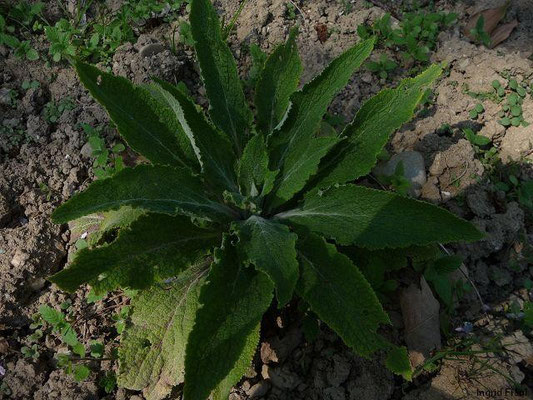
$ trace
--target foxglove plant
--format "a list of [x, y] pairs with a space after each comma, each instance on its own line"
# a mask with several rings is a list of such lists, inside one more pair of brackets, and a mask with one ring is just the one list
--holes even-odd
[[132, 300], [131, 322], [121, 337], [119, 385], [133, 389], [143, 389], [148, 399], [161, 399], [182, 381], [185, 400], [224, 399], [249, 367], [257, 346], [262, 317], [274, 300], [280, 309], [297, 296], [358, 354], [367, 357], [379, 349], [388, 352], [386, 366], [408, 378], [411, 371], [405, 349], [392, 345], [377, 333], [380, 325], [391, 323], [375, 293], [352, 259], [339, 250], [348, 246], [362, 257], [373, 252], [480, 238], [481, 234], [469, 223], [434, 205], [352, 183], [369, 173], [392, 133], [411, 118], [427, 87], [442, 73], [440, 67], [433, 66], [415, 78], [402, 81], [396, 89], [385, 89], [362, 105], [353, 121], [340, 134], [318, 135], [318, 128], [330, 102], [370, 54], [375, 40], [362, 41], [333, 60], [318, 76], [298, 90], [302, 68], [296, 47], [296, 31], [265, 60], [255, 90], [255, 113], [247, 104], [235, 62], [223, 36], [215, 10], [209, 0], [192, 0], [190, 19], [195, 48], [210, 105], [208, 118], [181, 89], [160, 80], [140, 87], [77, 60], [74, 65], [82, 82], [107, 111], [128, 145], [147, 160], [134, 168], [126, 168], [111, 177], [97, 181], [54, 211], [53, 221], [63, 223], [97, 214], [105, 217], [97, 240], [90, 248], [79, 251], [69, 267], [50, 278], [61, 288], [71, 292], [87, 282], [97, 294], [124, 287], [140, 290]]

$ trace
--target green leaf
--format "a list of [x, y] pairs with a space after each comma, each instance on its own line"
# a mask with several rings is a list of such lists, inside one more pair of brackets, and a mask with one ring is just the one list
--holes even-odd
[[39, 312], [44, 321], [45, 321], [50, 324], [50, 325], [55, 326], [59, 324], [65, 320], [64, 314], [46, 305], [41, 305], [39, 308]]
[[404, 347], [398, 347], [394, 346], [388, 353], [385, 363], [386, 367], [392, 372], [399, 375], [403, 376], [405, 380], [411, 381], [413, 373], [409, 359], [407, 349]]
[[344, 130], [340, 136], [347, 139], [338, 144], [321, 163], [318, 182], [318, 187], [326, 187], [336, 183], [342, 184], [356, 179], [369, 173], [377, 161], [378, 156], [390, 138], [391, 134], [412, 118], [415, 110], [423, 97], [425, 88], [433, 83], [442, 72], [442, 68], [434, 65], [415, 78], [403, 80], [396, 89], [385, 89], [364, 103], [353, 120]]
[[110, 178], [92, 183], [86, 191], [77, 194], [68, 201], [57, 208], [52, 215], [54, 222], [59, 223], [64, 223], [88, 214], [115, 209], [126, 205], [139, 208], [158, 213], [174, 214], [179, 213], [218, 220], [225, 220], [232, 216], [233, 212], [228, 207], [210, 200], [207, 196], [201, 181], [190, 173], [188, 169], [165, 166], [140, 165], [136, 167], [124, 169]]
[[316, 138], [315, 135], [318, 130], [321, 120], [333, 98], [347, 83], [350, 78], [369, 55], [373, 48], [375, 40], [370, 39], [355, 46], [345, 52], [334, 60], [314, 79], [305, 85], [301, 91], [295, 93], [291, 98], [291, 107], [285, 121], [279, 131], [274, 131], [271, 144], [272, 152], [271, 169], [281, 169], [276, 196], [278, 204], [290, 199], [296, 193], [302, 189], [310, 175], [314, 174], [320, 160], [332, 144], [335, 139], [331, 138]]
[[199, 161], [206, 180], [220, 191], [226, 190], [237, 191], [236, 179], [234, 169], [235, 154], [233, 152], [231, 144], [224, 135], [209, 123], [205, 118], [202, 111], [198, 110], [193, 102], [183, 93], [169, 84], [162, 81], [158, 81], [159, 85], [154, 85], [154, 89], [167, 103], [171, 107], [185, 134], [189, 139]]
[[86, 379], [89, 375], [91, 371], [90, 370], [87, 366], [81, 364], [77, 364], [79, 365], [74, 366], [73, 370], [74, 378], [76, 382], [80, 382]]
[[381, 323], [389, 324], [390, 320], [383, 309], [371, 287], [362, 274], [347, 256], [337, 252], [335, 246], [327, 243], [324, 239], [314, 234], [310, 234], [305, 240], [299, 240], [297, 246], [300, 261], [301, 275], [297, 288], [298, 293], [310, 306], [313, 311], [338, 334], [348, 346], [352, 347], [357, 354], [367, 357], [373, 352], [386, 346], [386, 341], [376, 333]]
[[112, 290], [119, 286], [138, 289], [147, 287], [153, 283], [156, 278], [165, 278], [175, 275], [204, 256], [208, 251], [220, 242], [220, 233], [195, 226], [187, 217], [158, 214], [149, 214], [141, 217], [128, 228], [121, 231], [117, 239], [109, 245], [90, 250], [85, 248], [79, 252], [69, 267], [48, 278], [63, 289], [70, 292], [75, 291], [82, 283], [92, 283], [96, 293]]
[[247, 104], [242, 88], [234, 58], [222, 35], [220, 25], [217, 14], [210, 0], [193, 0], [191, 4], [190, 19], [192, 34], [195, 41], [195, 48], [210, 105], [210, 116], [215, 125], [231, 138], [236, 154], [240, 155], [249, 135], [253, 116]]
[[291, 166], [284, 169], [285, 174], [278, 182], [278, 187], [274, 197], [270, 205], [271, 209], [278, 207], [293, 197], [293, 195], [302, 189], [305, 185], [309, 177], [313, 175], [317, 172], [320, 160], [328, 153], [333, 146], [339, 142], [338, 137], [317, 137], [311, 139], [307, 146], [298, 153], [291, 153], [286, 160], [286, 165]]
[[231, 245], [227, 236], [221, 249], [215, 251], [215, 259], [208, 277], [208, 283], [202, 287], [199, 301], [202, 305], [197, 314], [195, 324], [186, 347], [184, 400], [205, 400], [221, 382], [226, 389], [237, 383], [249, 367], [259, 339], [258, 328], [264, 313], [271, 303], [273, 286], [269, 278], [262, 273], [252, 268], [246, 267], [239, 261], [236, 251]]
[[186, 157], [178, 139], [175, 130], [171, 130], [165, 123], [160, 121], [160, 110], [156, 110], [157, 104], [147, 89], [140, 87], [136, 87], [127, 79], [103, 72], [91, 65], [76, 60], [74, 65], [81, 81], [97, 101], [106, 109], [121, 135], [128, 143], [131, 148], [144, 156], [154, 164], [164, 164], [176, 166], [186, 166]]
[[354, 185], [333, 187], [322, 192], [316, 190], [307, 195], [302, 207], [278, 214], [278, 218], [286, 219], [290, 223], [301, 225], [336, 241], [340, 244], [351, 244], [371, 249], [405, 247], [413, 245], [424, 245], [438, 242], [443, 243], [458, 241], [473, 241], [484, 237], [472, 224], [459, 218], [447, 211], [430, 204], [391, 193]]
[[185, 350], [187, 341], [194, 324], [196, 313], [199, 307], [198, 298], [208, 270], [204, 267], [195, 267], [182, 272], [172, 284], [166, 288], [154, 286], [132, 299], [133, 312], [131, 316], [131, 323], [123, 332], [119, 349], [119, 369], [118, 382], [120, 386], [134, 390], [142, 390], [145, 397], [150, 400], [158, 400], [167, 396], [171, 392], [172, 387], [183, 382], [184, 374]]
[[269, 56], [266, 61], [257, 83], [255, 94], [255, 104], [257, 111], [257, 124], [258, 130], [266, 136], [270, 134], [282, 120], [287, 111], [290, 97], [297, 89], [302, 70], [302, 66], [298, 53], [298, 49], [296, 43], [297, 29], [293, 28], [286, 43], [278, 46]]
[[290, 232], [287, 226], [253, 215], [242, 223], [234, 225], [240, 240], [239, 248], [244, 253], [243, 260], [254, 264], [256, 268], [270, 277], [276, 289], [278, 304], [280, 308], [290, 301], [299, 276], [295, 245], [298, 236]]
[[242, 156], [238, 164], [238, 180], [242, 193], [252, 196], [265, 195], [271, 190], [277, 173], [268, 169], [268, 164], [269, 160], [265, 143], [262, 135], [255, 135], [247, 143]]

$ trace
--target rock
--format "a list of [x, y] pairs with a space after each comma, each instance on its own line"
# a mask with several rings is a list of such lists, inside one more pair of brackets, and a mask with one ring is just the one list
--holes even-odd
[[531, 126], [528, 127], [511, 127], [507, 129], [506, 133], [501, 142], [500, 147], [500, 154], [501, 158], [504, 162], [519, 161], [524, 157], [533, 161], [533, 135]]
[[7, 88], [0, 88], [0, 104], [7, 106], [11, 106], [12, 102], [11, 91], [11, 89]]
[[420, 197], [422, 186], [426, 183], [427, 177], [426, 179], [425, 165], [423, 156], [418, 151], [407, 151], [395, 155], [388, 161], [374, 169], [374, 174], [381, 175], [390, 176], [394, 175], [396, 169], [399, 163], [402, 162], [404, 170], [404, 175], [409, 181], [411, 185], [409, 190], [409, 194], [414, 197]]
[[257, 383], [251, 387], [247, 390], [245, 392], [249, 397], [249, 399], [253, 399], [260, 398], [266, 395], [269, 390], [271, 386], [269, 382], [264, 380], [262, 380]]
[[404, 321], [405, 329], [405, 339], [409, 351], [409, 355], [412, 365], [416, 367], [424, 362], [432, 350], [440, 348], [441, 344], [439, 313], [440, 306], [423, 276], [420, 280], [420, 285], [412, 284], [401, 292], [400, 297], [400, 304]]
[[523, 360], [526, 360], [527, 364], [531, 363], [533, 360], [533, 345], [530, 340], [526, 337], [522, 331], [517, 330], [512, 334], [503, 338], [501, 344], [505, 348], [507, 353], [511, 359], [513, 363], [519, 363]]
[[151, 43], [144, 46], [140, 49], [139, 54], [143, 57], [150, 57], [156, 54], [160, 53], [165, 50], [165, 46], [159, 43]]
[[34, 291], [39, 291], [45, 286], [46, 280], [43, 278], [37, 278], [30, 282], [30, 288]]
[[345, 400], [346, 398], [345, 389], [341, 387], [329, 387], [331, 388], [327, 388], [323, 391], [324, 399], [325, 400]]
[[466, 196], [466, 200], [467, 204], [474, 214], [480, 217], [490, 216], [495, 213], [495, 209], [491, 202], [487, 191], [482, 188], [477, 187], [473, 187], [472, 190], [469, 190]]
[[506, 131], [505, 127], [498, 122], [498, 118], [494, 118], [488, 120], [485, 125], [479, 133], [479, 134], [488, 138], [492, 140], [498, 139], [504, 135]]
[[299, 377], [294, 373], [286, 366], [276, 368], [263, 365], [263, 369], [262, 374], [265, 379], [269, 379], [273, 386], [280, 389], [285, 390], [292, 390], [296, 388], [301, 382]]
[[327, 374], [327, 380], [329, 384], [335, 387], [339, 386], [347, 380], [351, 369], [351, 365], [348, 360], [347, 360], [339, 354], [335, 354], [333, 357], [333, 368], [328, 369]]
[[83, 157], [90, 158], [92, 155], [93, 150], [89, 142], [88, 142], [84, 144], [80, 151], [80, 153]]
[[29, 254], [25, 253], [23, 250], [17, 249], [14, 256], [11, 261], [11, 265], [17, 268], [21, 266], [30, 258]]
[[261, 344], [261, 348], [260, 352], [262, 363], [267, 364], [272, 362], [279, 363], [284, 361], [300, 343], [302, 339], [302, 331], [299, 329], [293, 329], [288, 332], [286, 336], [281, 339], [277, 336], [269, 339]]

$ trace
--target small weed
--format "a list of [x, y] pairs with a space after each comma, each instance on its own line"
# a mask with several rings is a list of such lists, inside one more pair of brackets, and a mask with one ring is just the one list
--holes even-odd
[[121, 143], [115, 144], [110, 150], [106, 147], [104, 139], [99, 136], [99, 131], [86, 124], [82, 124], [82, 128], [83, 128], [88, 137], [88, 142], [92, 150], [92, 154], [95, 159], [93, 163], [93, 172], [98, 179], [104, 179], [112, 176], [124, 168], [123, 159], [120, 155], [125, 149], [125, 146]]
[[294, 3], [290, 2], [286, 2], [288, 3], [285, 3], [285, 17], [290, 20], [295, 20], [297, 15], [297, 9]]
[[468, 128], [467, 128], [463, 130], [465, 137], [472, 145], [480, 147], [485, 146], [491, 143], [491, 140], [487, 137], [480, 135], [476, 134], [472, 129]]
[[23, 90], [36, 89], [40, 87], [40, 85], [39, 81], [34, 80], [32, 81], [28, 80], [24, 80], [21, 87], [22, 87]]
[[478, 119], [479, 116], [483, 114], [485, 110], [483, 104], [479, 103], [477, 104], [476, 104], [474, 108], [469, 111], [469, 117], [474, 120]]
[[487, 47], [491, 47], [491, 39], [489, 34], [485, 31], [484, 27], [485, 23], [485, 19], [483, 15], [481, 15], [478, 19], [474, 28], [470, 30], [470, 33], [472, 37], [476, 43], [481, 43]]
[[52, 100], [45, 105], [44, 110], [44, 117], [47, 122], [52, 123], [56, 123], [64, 112], [69, 110], [73, 110], [75, 108], [75, 104], [69, 96], [57, 102]]
[[384, 54], [381, 54], [378, 61], [368, 61], [366, 64], [367, 69], [374, 73], [378, 74], [381, 79], [387, 79], [389, 73], [393, 71], [398, 67], [397, 63]]
[[499, 123], [506, 128], [512, 126], [516, 127], [521, 126], [527, 127], [529, 123], [523, 119], [523, 101], [527, 94], [527, 83], [523, 82], [521, 85], [514, 78], [510, 78], [507, 87], [507, 92], [498, 80], [493, 81], [492, 86], [496, 90], [497, 94], [502, 100], [507, 94], [506, 101], [503, 105], [499, 115], [500, 118]]

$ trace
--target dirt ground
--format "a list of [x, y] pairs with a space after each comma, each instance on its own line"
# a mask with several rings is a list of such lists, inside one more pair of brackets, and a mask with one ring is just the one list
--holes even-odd
[[[486, 112], [473, 122], [468, 113], [479, 101], [470, 94], [490, 91], [493, 80], [509, 75], [519, 81], [533, 82], [533, 1], [514, 0], [506, 19], [518, 18], [518, 27], [506, 41], [493, 50], [467, 41], [460, 29], [469, 16], [500, 1], [438, 1], [437, 10], [456, 11], [460, 22], [440, 34], [432, 62], [448, 62], [447, 72], [435, 88], [433, 100], [415, 119], [395, 134], [388, 149], [392, 155], [415, 151], [423, 158], [419, 198], [442, 205], [487, 232], [487, 238], [475, 244], [451, 246], [447, 249], [464, 257], [466, 273], [476, 289], [465, 295], [450, 322], [453, 336], [442, 340], [443, 348], [475, 338], [474, 350], [496, 336], [504, 351], [488, 354], [487, 359], [469, 356], [446, 359], [431, 371], [424, 372], [409, 383], [385, 370], [381, 359], [367, 360], [354, 356], [336, 335], [323, 326], [314, 340], [307, 340], [296, 310], [271, 311], [265, 320], [260, 347], [252, 368], [231, 394], [230, 399], [325, 399], [329, 400], [388, 399], [533, 399], [533, 348], [530, 336], [523, 333], [510, 308], [533, 300], [533, 293], [524, 284], [533, 278], [533, 214], [515, 198], [498, 189], [488, 177], [497, 174], [513, 174], [522, 181], [533, 180], [533, 125], [505, 128], [497, 122], [500, 106], [489, 100], [482, 101]], [[40, 356], [33, 360], [20, 352], [30, 341], [32, 317], [43, 303], [58, 309], [66, 302], [70, 302], [70, 313], [82, 342], [102, 341], [108, 352], [117, 347], [119, 338], [111, 316], [129, 301], [118, 292], [92, 304], [86, 301], [88, 288], [68, 295], [44, 279], [65, 266], [79, 236], [49, 221], [54, 208], [93, 181], [93, 157], [81, 124], [103, 128], [102, 135], [110, 146], [119, 140], [105, 113], [80, 85], [74, 72], [65, 64], [20, 61], [8, 48], [0, 46], [0, 124], [13, 134], [0, 135], [0, 399], [144, 399], [142, 393], [116, 389], [107, 395], [99, 383], [105, 374], [117, 368], [116, 361], [88, 360], [93, 373], [80, 384], [58, 367], [54, 354], [61, 350], [62, 343], [49, 334], [38, 341]], [[331, 60], [358, 40], [357, 25], [380, 18], [386, 10], [354, 0], [348, 13], [341, 0], [300, 1], [294, 18], [287, 18], [285, 0], [250, 0], [242, 12], [230, 41], [244, 77], [251, 64], [250, 55], [244, 49], [253, 42], [268, 52], [287, 37], [291, 25], [300, 24], [298, 44], [305, 70], [302, 82], [307, 82]], [[143, 32], [136, 43], [122, 45], [114, 55], [111, 70], [140, 84], [155, 76], [174, 82], [183, 81], [202, 104], [206, 104], [191, 49], [181, 45], [172, 53], [168, 39], [172, 34], [172, 24], [164, 24]], [[363, 102], [386, 85], [394, 85], [406, 71], [397, 72], [386, 82], [362, 67], [336, 99], [329, 111], [350, 120]], [[470, 126], [492, 140], [503, 165], [490, 165], [460, 131]], [[385, 334], [397, 343], [404, 343], [406, 334], [398, 300], [384, 304], [394, 324]], [[54, 123], [46, 117], [45, 103], [67, 99], [71, 103]], [[239, 8], [237, 0], [222, 0], [215, 2], [221, 12], [230, 17]], [[523, 105], [524, 119], [533, 123], [533, 98], [528, 95]], [[40, 88], [21, 90], [24, 80], [39, 80]], [[320, 41], [316, 26], [326, 25], [330, 36]], [[471, 333], [458, 333], [454, 329], [468, 322], [474, 327]], [[142, 50], [153, 43], [162, 45], [148, 55]], [[401, 12], [402, 1], [392, 1], [391, 10]], [[47, 51], [43, 38], [36, 38], [38, 50]], [[15, 107], [6, 92], [13, 89], [17, 95]], [[178, 387], [171, 398], [181, 398]], [[521, 387], [510, 385], [509, 377]], [[451, 129], [440, 129], [447, 123]]]

